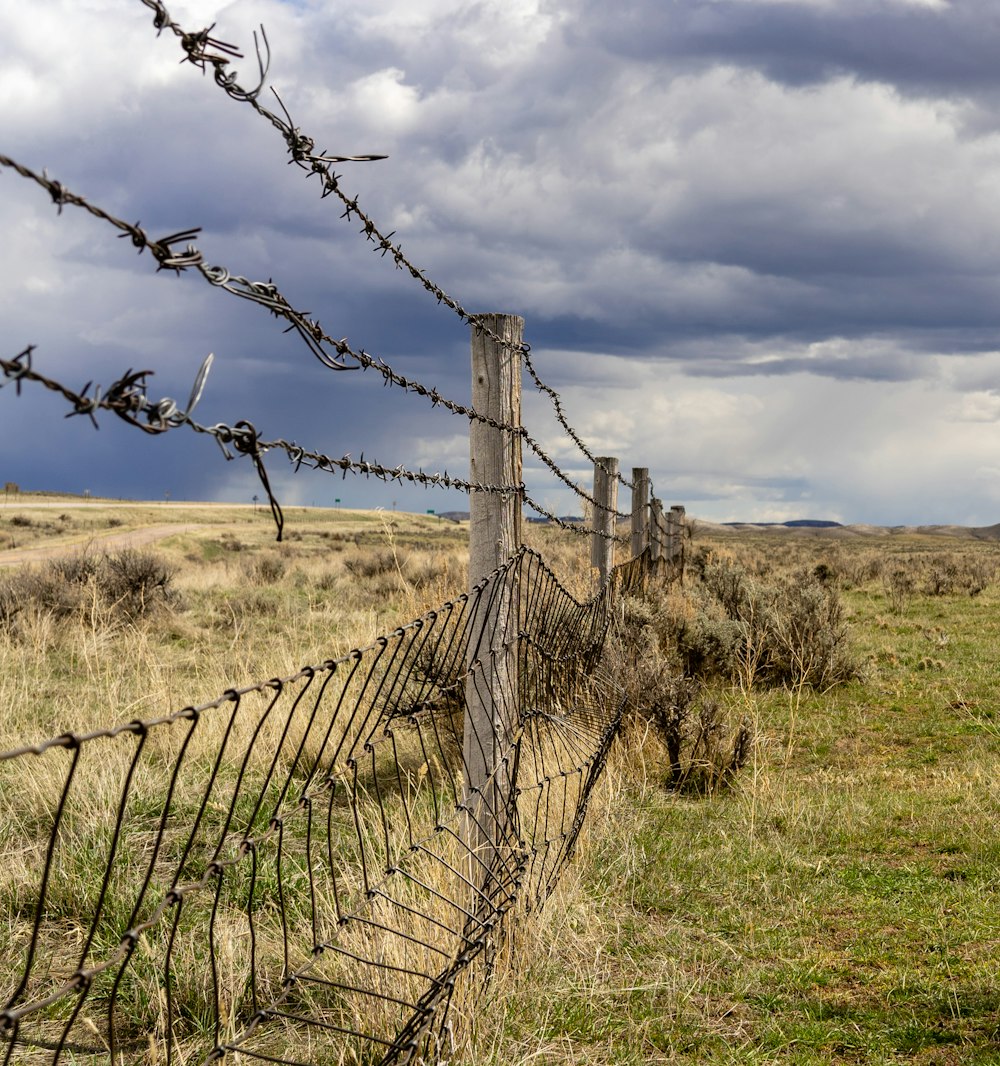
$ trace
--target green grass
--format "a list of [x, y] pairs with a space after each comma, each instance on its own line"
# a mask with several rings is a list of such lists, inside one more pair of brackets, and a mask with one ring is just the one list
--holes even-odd
[[[880, 581], [873, 580], [845, 591], [855, 649], [868, 663], [861, 679], [825, 692], [715, 686], [718, 694], [757, 723], [758, 749], [730, 791], [706, 798], [681, 797], [664, 789], [664, 751], [654, 739], [636, 733], [624, 738], [593, 813], [576, 867], [547, 914], [527, 970], [505, 985], [496, 1026], [482, 1036], [482, 1062], [614, 1063], [1000, 1063], [1000, 925], [997, 908], [1000, 868], [1000, 729], [995, 718], [996, 651], [1000, 646], [1000, 595], [994, 584], [978, 596], [913, 594], [897, 613]], [[789, 562], [823, 555], [823, 543], [805, 542]], [[992, 556], [993, 546], [964, 544], [962, 549]], [[922, 542], [906, 544], [912, 568]]]

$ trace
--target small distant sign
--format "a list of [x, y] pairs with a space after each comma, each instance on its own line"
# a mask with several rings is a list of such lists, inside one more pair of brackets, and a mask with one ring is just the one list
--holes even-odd
[[427, 509], [426, 513], [430, 515], [434, 515], [436, 513], [434, 509]]

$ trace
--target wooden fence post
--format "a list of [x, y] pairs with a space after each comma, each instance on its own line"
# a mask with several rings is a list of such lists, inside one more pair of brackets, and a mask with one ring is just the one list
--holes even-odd
[[616, 529], [616, 520], [619, 459], [612, 457], [596, 457], [594, 472], [594, 488], [593, 495], [596, 502], [593, 527], [597, 532], [591, 534], [591, 565], [599, 570], [599, 587], [603, 587], [614, 565], [614, 542], [612, 538]]
[[673, 563], [682, 559], [683, 549], [683, 536], [685, 516], [685, 507], [681, 505], [673, 505], [667, 517], [668, 545], [667, 557], [669, 562]]
[[640, 556], [649, 543], [649, 473], [648, 468], [632, 468], [631, 527], [631, 554], [634, 559]]
[[[469, 624], [465, 714], [463, 732], [465, 839], [475, 853], [471, 881], [482, 886], [494, 864], [494, 854], [504, 835], [512, 790], [505, 762], [517, 719], [517, 653], [518, 595], [517, 574], [508, 572], [494, 579], [469, 606], [474, 612]], [[491, 486], [511, 486], [510, 492], [470, 492], [469, 588], [484, 581], [517, 552], [521, 544], [521, 493], [516, 487], [522, 483], [521, 436], [475, 420], [470, 423], [470, 482]], [[472, 405], [477, 412], [503, 425], [521, 426], [521, 353], [524, 319], [511, 315], [489, 314], [475, 318], [486, 330], [471, 327]]]
[[662, 506], [661, 501], [654, 496], [650, 502], [650, 518], [649, 527], [650, 549], [650, 569], [653, 574], [658, 573], [665, 553]]

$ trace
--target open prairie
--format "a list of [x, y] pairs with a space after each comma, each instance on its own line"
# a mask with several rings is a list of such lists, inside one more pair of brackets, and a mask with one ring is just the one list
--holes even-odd
[[[1000, 832], [1000, 709], [996, 695], [1000, 616], [997, 544], [972, 539], [880, 530], [869, 538], [757, 532], [698, 538], [691, 544], [684, 593], [666, 593], [673, 606], [667, 635], [710, 654], [724, 616], [711, 605], [721, 599], [737, 604], [733, 668], [705, 678], [702, 691], [755, 729], [753, 753], [728, 787], [706, 796], [665, 787], [667, 755], [657, 729], [637, 718], [623, 737], [559, 901], [545, 911], [523, 956], [527, 971], [513, 978], [493, 1061], [573, 1063], [900, 1063], [1000, 1063]], [[767, 606], [769, 586], [787, 600], [815, 574], [837, 596], [852, 669], [834, 683], [814, 685], [807, 670], [779, 683], [766, 679], [758, 611]], [[827, 619], [799, 644], [803, 659], [821, 663]], [[800, 613], [800, 637], [811, 631]]]
[[[1000, 910], [1000, 789], [996, 659], [1000, 643], [1000, 543], [954, 535], [906, 532], [843, 536], [695, 529], [682, 582], [652, 582], [644, 600], [628, 599], [608, 648], [608, 669], [626, 693], [629, 713], [589, 811], [574, 861], [543, 909], [522, 922], [510, 951], [498, 952], [487, 994], [467, 1010], [457, 1061], [500, 1064], [783, 1063], [995, 1063], [1000, 1061]], [[161, 713], [361, 647], [465, 588], [467, 528], [427, 515], [287, 509], [285, 542], [276, 545], [269, 513], [259, 508], [108, 504], [37, 506], [26, 499], [0, 508], [0, 565], [6, 552], [55, 548], [56, 558], [0, 570], [0, 750]], [[529, 525], [526, 534], [570, 588], [582, 597], [592, 587], [584, 539]], [[155, 540], [131, 549], [132, 568], [73, 567], [61, 562], [72, 549], [94, 560], [123, 551], [101, 538], [156, 530]], [[13, 875], [9, 857], [0, 876], [1, 927], [11, 930], [23, 902], [5, 881]], [[2, 850], [16, 856], [23, 842], [5, 823]], [[299, 1050], [301, 1061], [337, 1062], [336, 1054]]]

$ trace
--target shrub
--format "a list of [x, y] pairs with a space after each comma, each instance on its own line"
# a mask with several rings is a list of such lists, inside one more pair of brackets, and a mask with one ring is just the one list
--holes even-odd
[[898, 614], [902, 613], [906, 605], [916, 590], [916, 582], [913, 576], [904, 568], [897, 566], [887, 573], [883, 573], [883, 586], [893, 611]]
[[60, 576], [57, 570], [48, 568], [43, 570], [27, 569], [0, 575], [0, 627], [13, 635], [19, 635], [22, 616], [27, 612], [34, 611], [48, 614], [58, 619], [67, 618], [80, 612], [87, 601], [83, 587], [67, 581]]
[[965, 592], [972, 596], [979, 595], [995, 578], [995, 566], [992, 560], [980, 556], [964, 557], [954, 554], [934, 554], [927, 559], [927, 571], [923, 587], [924, 593], [931, 596], [939, 596]]
[[859, 666], [849, 644], [849, 633], [840, 598], [828, 567], [803, 568], [785, 576], [754, 576], [741, 563], [729, 557], [705, 553], [695, 571], [699, 579], [687, 592], [682, 610], [675, 604], [660, 624], [661, 641], [672, 643], [686, 676], [740, 678], [747, 684], [759, 680], [770, 684], [807, 685], [826, 687], [857, 677]]
[[833, 566], [826, 562], [820, 562], [814, 567], [812, 572], [814, 577], [821, 585], [826, 586], [831, 584], [836, 579], [836, 571]]
[[58, 620], [68, 619], [99, 611], [108, 621], [121, 620], [133, 621], [172, 599], [172, 570], [154, 553], [125, 549], [108, 555], [86, 553], [54, 559], [42, 567], [21, 569], [0, 576], [0, 627], [14, 636], [21, 632], [21, 621], [26, 612], [45, 614]]
[[663, 648], [662, 612], [657, 604], [636, 600], [626, 601], [624, 620], [608, 643], [605, 658], [613, 677], [623, 689], [627, 715], [654, 728], [666, 750], [667, 768], [663, 783], [671, 789], [702, 794], [714, 793], [727, 786], [744, 765], [753, 744], [753, 729], [746, 718], [734, 719], [718, 701], [705, 697], [697, 680], [679, 673], [669, 651]]
[[765, 678], [774, 683], [806, 684], [823, 688], [850, 680], [858, 674], [859, 666], [850, 647], [848, 629], [839, 595], [809, 571], [799, 571], [777, 585], [777, 595], [769, 597], [763, 625], [766, 654], [762, 666]]
[[996, 564], [993, 559], [987, 559], [979, 557], [968, 559], [963, 586], [971, 597], [977, 596], [996, 580]]
[[842, 584], [845, 588], [853, 588], [860, 587], [882, 576], [884, 568], [884, 560], [879, 554], [872, 552], [862, 554], [849, 552], [844, 554], [839, 570]]
[[399, 567], [405, 565], [408, 559], [408, 554], [404, 552], [398, 553], [389, 547], [385, 549], [374, 549], [361, 554], [351, 556], [344, 559], [344, 566], [353, 576], [365, 579], [371, 579], [389, 573], [398, 573]]
[[272, 585], [281, 580], [286, 570], [286, 562], [281, 556], [272, 553], [263, 555], [247, 561], [245, 569], [248, 578], [252, 583], [260, 585]]
[[693, 598], [694, 610], [679, 621], [675, 635], [676, 645], [685, 675], [693, 677], [733, 676], [738, 658], [741, 636], [741, 629], [738, 621], [728, 616], [721, 604], [709, 595], [696, 593]]
[[152, 552], [126, 548], [103, 557], [96, 576], [99, 590], [107, 604], [130, 619], [142, 616], [155, 606], [169, 599], [172, 572], [163, 560]]
[[49, 570], [60, 579], [70, 585], [85, 585], [93, 579], [101, 567], [101, 557], [88, 551], [79, 554], [53, 559], [49, 564]]

